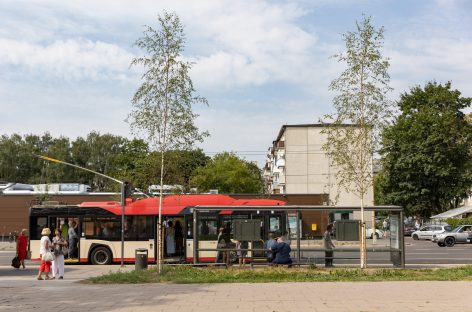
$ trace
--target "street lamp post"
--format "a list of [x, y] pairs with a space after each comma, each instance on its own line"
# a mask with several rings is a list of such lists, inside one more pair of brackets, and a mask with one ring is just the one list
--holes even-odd
[[44, 160], [69, 166], [93, 173], [100, 176], [114, 181], [121, 184], [121, 198], [120, 202], [122, 210], [121, 217], [121, 266], [124, 267], [124, 223], [125, 217], [124, 219], [125, 213], [125, 198], [126, 188], [128, 183], [119, 180], [101, 173], [73, 164], [69, 163], [49, 157], [40, 155], [33, 154], [34, 156]]

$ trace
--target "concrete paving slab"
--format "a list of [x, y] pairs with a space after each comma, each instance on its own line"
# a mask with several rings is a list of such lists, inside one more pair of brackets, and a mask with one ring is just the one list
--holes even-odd
[[[453, 309], [470, 310], [469, 295], [472, 282], [337, 282], [312, 283], [216, 284], [151, 284], [129, 285], [100, 285], [77, 283], [86, 278], [120, 270], [120, 265], [102, 266], [81, 265], [67, 266], [64, 280], [39, 281], [34, 279], [38, 269], [37, 265], [31, 265], [27, 270], [19, 271], [6, 266], [0, 267], [0, 312], [7, 311], [129, 311], [197, 311], [205, 312], [214, 311], [278, 311], [396, 311], [444, 311]], [[126, 266], [124, 270], [131, 270], [134, 266]], [[446, 293], [445, 288], [454, 290]]]

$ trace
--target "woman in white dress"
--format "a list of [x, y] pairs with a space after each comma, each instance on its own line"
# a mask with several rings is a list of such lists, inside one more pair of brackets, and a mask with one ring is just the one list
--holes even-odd
[[166, 251], [167, 255], [172, 256], [175, 252], [175, 228], [174, 230], [172, 221], [170, 221], [167, 223], [168, 227], [166, 229]]
[[66, 248], [67, 244], [65, 240], [63, 239], [61, 230], [56, 228], [55, 232], [55, 236], [53, 239], [52, 243], [54, 247], [54, 250], [55, 260], [52, 261], [52, 277], [54, 280], [57, 274], [59, 275], [59, 279], [63, 279], [64, 273], [64, 250], [68, 250]]

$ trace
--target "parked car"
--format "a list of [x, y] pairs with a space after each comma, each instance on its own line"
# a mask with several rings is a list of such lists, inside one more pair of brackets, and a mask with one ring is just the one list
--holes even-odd
[[448, 225], [428, 225], [421, 227], [419, 230], [415, 231], [411, 234], [411, 237], [415, 240], [423, 239], [427, 240], [431, 240], [434, 234], [440, 234], [442, 233], [451, 231], [453, 229]]
[[433, 234], [432, 241], [437, 243], [439, 246], [444, 247], [444, 246], [451, 247], [456, 244], [465, 243], [471, 243], [472, 225], [459, 225], [451, 231], [440, 234]]
[[[366, 228], [366, 238], [373, 238], [373, 229], [371, 228]], [[384, 233], [382, 230], [376, 229], [375, 232], [376, 238], [383, 238], [385, 234]]]

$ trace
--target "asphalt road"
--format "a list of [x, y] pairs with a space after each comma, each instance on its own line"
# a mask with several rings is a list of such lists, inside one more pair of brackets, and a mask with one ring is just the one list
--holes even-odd
[[[405, 237], [405, 258], [407, 266], [445, 266], [467, 264], [472, 264], [472, 244], [455, 245], [454, 247], [440, 247], [436, 244], [429, 241], [417, 241], [413, 240], [409, 237]], [[368, 265], [390, 265], [390, 253], [384, 252], [373, 253], [368, 252]], [[14, 251], [0, 251], [0, 266], [5, 265], [9, 265], [14, 255]], [[347, 252], [335, 252], [335, 258], [359, 258], [359, 251]], [[324, 260], [319, 258], [323, 257], [323, 253], [317, 252], [318, 253], [305, 254], [304, 257], [309, 257], [317, 264], [322, 265]], [[359, 263], [358, 259], [347, 260], [345, 259], [335, 259], [334, 265], [354, 265]], [[387, 242], [383, 238], [378, 244]]]
[[439, 247], [437, 244], [430, 241], [416, 241], [408, 237], [409, 238], [405, 238], [406, 258], [406, 264], [416, 264], [420, 265], [429, 264], [433, 265], [436, 264], [472, 264], [472, 244], [459, 244], [452, 247]]
[[[405, 264], [412, 267], [417, 266], [450, 266], [468, 264], [472, 264], [472, 244], [466, 244], [456, 245], [453, 247], [439, 247], [437, 244], [430, 241], [422, 240], [415, 241], [410, 237], [405, 237]], [[390, 253], [386, 252], [380, 253], [373, 253], [369, 252], [367, 258], [368, 264], [376, 264], [378, 265], [390, 263]], [[353, 261], [343, 260], [335, 260], [335, 264], [351, 264], [358, 263], [358, 260]], [[352, 253], [342, 253], [342, 256], [358, 256], [358, 252], [354, 252]], [[335, 257], [340, 256], [339, 252], [337, 256], [335, 250]]]

